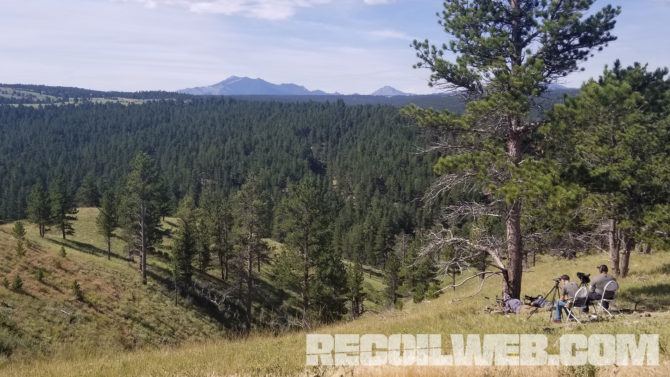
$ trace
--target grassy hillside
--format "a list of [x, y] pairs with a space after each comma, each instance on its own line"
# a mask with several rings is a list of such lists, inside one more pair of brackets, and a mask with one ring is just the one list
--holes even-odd
[[[270, 375], [350, 375], [409, 375], [534, 376], [539, 375], [562, 376], [611, 376], [665, 376], [670, 374], [668, 363], [670, 306], [670, 254], [634, 255], [631, 264], [631, 276], [623, 281], [618, 306], [624, 309], [638, 309], [610, 320], [591, 323], [557, 325], [548, 323], [548, 313], [542, 312], [527, 320], [525, 316], [505, 316], [490, 313], [484, 308], [494, 306], [494, 297], [499, 291], [499, 282], [488, 279], [481, 294], [465, 299], [478, 288], [478, 282], [469, 283], [455, 291], [448, 290], [440, 298], [419, 304], [407, 303], [402, 311], [388, 311], [367, 314], [358, 320], [310, 330], [321, 333], [456, 333], [544, 333], [550, 335], [550, 352], [556, 352], [554, 341], [562, 333], [659, 333], [661, 337], [662, 368], [609, 368], [597, 371], [593, 368], [523, 368], [499, 370], [481, 369], [408, 369], [304, 370], [304, 331], [278, 335], [257, 333], [245, 340], [224, 340], [219, 326], [193, 308], [172, 303], [170, 294], [154, 283], [142, 288], [135, 270], [124, 261], [117, 258], [108, 261], [101, 255], [102, 240], [81, 221], [75, 226], [79, 234], [69, 244], [66, 258], [58, 256], [61, 241], [52, 233], [21, 258], [12, 253], [13, 243], [8, 234], [10, 225], [0, 226], [0, 257], [3, 261], [2, 276], [12, 277], [19, 272], [24, 280], [24, 292], [18, 293], [0, 287], [2, 322], [0, 337], [24, 346], [40, 345], [59, 349], [55, 356], [35, 361], [22, 360], [6, 363], [0, 370], [2, 376], [177, 376]], [[606, 262], [606, 256], [598, 254], [569, 261], [545, 257], [525, 275], [524, 294], [542, 294], [551, 287], [553, 277], [565, 272], [574, 277], [577, 271], [591, 272], [598, 263]], [[76, 302], [70, 286], [75, 278], [81, 282], [86, 298], [86, 303]], [[45, 284], [38, 282], [34, 276], [37, 266], [46, 270]], [[91, 218], [95, 210], [83, 209], [79, 215], [81, 219]], [[186, 343], [176, 347], [156, 348], [156, 345]], [[36, 240], [36, 229], [29, 228], [30, 240]], [[141, 350], [122, 350], [124, 345], [128, 348], [145, 345]]]
[[[37, 227], [26, 224], [30, 246], [23, 257], [18, 255], [15, 249], [16, 241], [10, 236], [13, 223], [0, 226], [0, 280], [7, 279], [8, 287], [0, 286], [0, 364], [3, 358], [21, 359], [39, 355], [66, 355], [80, 352], [82, 348], [90, 348], [103, 353], [180, 344], [190, 341], [213, 339], [232, 334], [225, 325], [233, 326], [204, 308], [181, 299], [175, 304], [174, 293], [165, 282], [171, 279], [169, 262], [157, 256], [149, 258], [149, 284], [145, 288], [141, 285], [136, 262], [129, 262], [123, 252], [124, 242], [118, 238], [112, 239], [112, 257], [108, 259], [105, 240], [96, 230], [95, 219], [99, 210], [92, 208], [81, 208], [74, 224], [75, 234], [64, 241], [56, 229], [49, 231], [44, 239], [40, 238]], [[263, 305], [257, 305], [256, 310], [270, 312], [282, 303], [281, 299], [292, 292], [282, 292], [273, 286], [270, 266], [264, 263], [261, 273], [260, 293], [263, 297]], [[213, 268], [204, 273], [196, 271], [195, 279], [203, 286], [209, 283], [221, 283], [218, 269]], [[384, 287], [381, 275], [365, 273], [365, 284], [370, 292], [369, 297]], [[283, 245], [268, 238], [267, 242], [272, 254], [280, 251]], [[84, 301], [77, 300], [73, 288], [76, 280], [84, 293]], [[174, 230], [176, 219], [167, 218], [163, 225], [168, 231]], [[173, 240], [166, 236], [160, 249], [166, 253]], [[12, 284], [18, 275], [24, 284], [20, 290], [13, 289]], [[376, 311], [380, 308], [368, 299], [365, 306]], [[65, 249], [65, 256], [61, 256], [61, 248]]]
[[[36, 354], [68, 354], [86, 348], [111, 354], [126, 349], [170, 345], [193, 339], [204, 339], [221, 336], [223, 327], [207, 315], [184, 303], [175, 306], [171, 293], [151, 279], [147, 287], [141, 286], [136, 266], [119, 257], [122, 243], [116, 238], [113, 242], [114, 256], [109, 261], [105, 255], [105, 243], [95, 230], [95, 209], [81, 209], [75, 226], [76, 234], [64, 242], [55, 230], [47, 233], [45, 239], [39, 239], [37, 227], [27, 226], [30, 247], [24, 256], [18, 256], [15, 251], [15, 242], [11, 235], [11, 224], [0, 226], [0, 279], [7, 278], [11, 288], [0, 287], [0, 350], [6, 356], [11, 353], [13, 359]], [[76, 279], [84, 294], [84, 302], [76, 300], [72, 287]], [[17, 275], [23, 280], [23, 288], [19, 291], [12, 290], [11, 285]], [[61, 246], [66, 250], [64, 258], [60, 253]], [[42, 281], [37, 280], [40, 269], [43, 276]]]

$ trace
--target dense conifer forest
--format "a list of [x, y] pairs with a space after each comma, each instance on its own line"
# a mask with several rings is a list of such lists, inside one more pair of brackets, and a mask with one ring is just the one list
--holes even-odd
[[[351, 250], [363, 250], [364, 262], [380, 265], [395, 233], [410, 231], [425, 219], [419, 199], [432, 177], [428, 155], [419, 152], [418, 130], [407, 123], [393, 107], [381, 105], [347, 106], [341, 101], [333, 103], [300, 103], [254, 102], [230, 99], [203, 99], [183, 101], [160, 101], [143, 105], [89, 104], [37, 108], [0, 106], [0, 134], [3, 142], [0, 148], [0, 176], [4, 177], [1, 190], [0, 219], [9, 220], [26, 217], [28, 195], [35, 183], [47, 187], [61, 178], [73, 196], [91, 183], [101, 192], [118, 190], [130, 168], [130, 160], [142, 150], [157, 160], [166, 187], [167, 213], [174, 213], [180, 200], [190, 194], [198, 203], [203, 187], [213, 186], [228, 196], [240, 188], [250, 174], [257, 176], [272, 208], [281, 199], [288, 185], [312, 174], [327, 183], [337, 214], [332, 226], [344, 254], [351, 254]], [[98, 205], [85, 200], [78, 195], [78, 205]]]

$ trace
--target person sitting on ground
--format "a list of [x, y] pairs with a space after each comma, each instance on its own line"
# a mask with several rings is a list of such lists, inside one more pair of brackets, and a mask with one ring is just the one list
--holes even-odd
[[553, 321], [556, 323], [561, 323], [563, 311], [569, 300], [573, 299], [578, 291], [579, 287], [576, 283], [570, 281], [570, 277], [564, 274], [560, 277], [559, 284], [559, 291], [560, 295], [559, 299], [556, 303], [555, 307], [555, 311]]
[[[600, 301], [603, 296], [604, 291], [607, 284], [611, 281], [616, 281], [616, 279], [608, 275], [608, 269], [607, 265], [603, 264], [597, 267], [599, 275], [592, 279], [589, 292], [589, 303], [595, 301]], [[604, 301], [603, 306], [608, 309], [608, 303]]]
[[517, 299], [513, 299], [508, 293], [504, 292], [503, 295], [503, 314], [520, 314], [522, 304], [521, 300]]

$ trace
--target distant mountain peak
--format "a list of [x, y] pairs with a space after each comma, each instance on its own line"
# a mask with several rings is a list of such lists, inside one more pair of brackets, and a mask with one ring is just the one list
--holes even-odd
[[405, 96], [412, 95], [396, 89], [390, 86], [385, 86], [370, 94], [373, 96], [383, 96], [387, 97], [400, 96]]
[[233, 75], [220, 82], [214, 85], [216, 85], [227, 84], [236, 82], [241, 80], [245, 78], [243, 77], [235, 76]]
[[255, 78], [231, 76], [214, 85], [184, 89], [179, 91], [181, 93], [196, 95], [326, 95], [327, 93], [319, 90], [311, 91], [300, 85], [290, 83], [274, 84], [259, 78]]

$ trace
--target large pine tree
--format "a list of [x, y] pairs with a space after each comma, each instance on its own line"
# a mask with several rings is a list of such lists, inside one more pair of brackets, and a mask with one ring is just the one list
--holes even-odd
[[99, 213], [96, 219], [96, 223], [99, 233], [104, 237], [107, 244], [107, 253], [108, 259], [111, 259], [111, 240], [114, 235], [114, 231], [118, 226], [118, 204], [117, 199], [113, 192], [109, 191], [103, 195], [100, 208]]
[[57, 226], [60, 230], [64, 240], [66, 236], [74, 234], [74, 230], [71, 223], [77, 218], [75, 216], [78, 212], [74, 199], [63, 178], [58, 176], [51, 184], [49, 188], [50, 211], [51, 215], [51, 222]]
[[348, 275], [340, 253], [333, 251], [321, 253], [316, 260], [316, 271], [314, 282], [311, 287], [311, 294], [314, 310], [317, 314], [317, 319], [325, 323], [332, 322], [341, 319], [346, 312], [346, 308], [347, 294], [349, 290], [347, 279]]
[[101, 196], [97, 185], [95, 181], [95, 177], [91, 174], [87, 174], [84, 178], [80, 187], [77, 193], [77, 201], [80, 206], [85, 207], [96, 207], [100, 205]]
[[160, 223], [162, 196], [164, 191], [159, 169], [154, 159], [147, 154], [142, 152], [136, 155], [132, 163], [132, 169], [126, 180], [126, 184], [123, 199], [122, 221], [127, 233], [130, 253], [138, 253], [140, 257], [140, 270], [143, 285], [147, 283], [147, 256], [161, 240], [162, 235]]
[[466, 186], [479, 188], [481, 195], [478, 199], [483, 214], [494, 213], [503, 219], [504, 234], [500, 242], [491, 242], [490, 238], [475, 240], [453, 236], [448, 232], [443, 243], [488, 252], [504, 277], [503, 289], [506, 296], [519, 298], [521, 293], [522, 261], [524, 254], [522, 220], [524, 197], [535, 183], [537, 165], [531, 162], [534, 150], [532, 143], [537, 136], [540, 123], [533, 118], [534, 99], [543, 94], [551, 83], [578, 69], [578, 64], [588, 58], [594, 49], [598, 49], [615, 39], [611, 34], [619, 9], [608, 6], [595, 12], [590, 9], [596, 0], [445, 0], [439, 23], [450, 36], [449, 42], [438, 47], [426, 41], [413, 42], [419, 59], [417, 66], [431, 70], [430, 85], [453, 90], [464, 95], [468, 102], [464, 115], [411, 108], [407, 112], [421, 125], [434, 131], [437, 138], [437, 149], [443, 153], [433, 168], [440, 176], [431, 192], [436, 195]]
[[216, 254], [220, 270], [222, 280], [227, 281], [229, 274], [229, 263], [232, 256], [232, 235], [231, 231], [233, 222], [228, 198], [222, 192], [211, 187], [206, 186], [201, 195], [198, 213], [201, 223], [200, 241], [203, 246], [207, 245], [207, 250]]
[[243, 301], [246, 314], [245, 319], [245, 330], [250, 331], [253, 318], [253, 302], [257, 277], [254, 271], [254, 261], [260, 264], [260, 259], [267, 248], [262, 239], [267, 233], [267, 203], [261, 190], [258, 179], [254, 176], [250, 176], [234, 198], [234, 223], [233, 232], [236, 250], [236, 262], [238, 274], [239, 293]]
[[355, 319], [363, 313], [364, 309], [363, 304], [366, 295], [363, 287], [364, 279], [362, 266], [359, 260], [356, 260], [353, 264], [347, 271], [347, 294], [350, 306], [351, 317]]
[[39, 183], [34, 185], [28, 198], [28, 217], [31, 222], [38, 226], [40, 237], [45, 237], [46, 227], [50, 220], [50, 207], [49, 198], [42, 184]]
[[[606, 69], [598, 81], [592, 80], [584, 85], [579, 95], [556, 107], [552, 113], [551, 127], [547, 127], [547, 136], [553, 143], [553, 149], [567, 170], [564, 175], [585, 188], [587, 194], [583, 202], [582, 216], [589, 230], [595, 233], [596, 237], [587, 237], [600, 243], [606, 237], [610, 255], [612, 270], [615, 275], [624, 277], [628, 274], [630, 257], [636, 245], [651, 234], [646, 230], [648, 221], [652, 226], [657, 209], [669, 204], [670, 175], [667, 168], [670, 164], [668, 153], [668, 110], [667, 105], [670, 101], [670, 81], [665, 78], [668, 70], [647, 71], [646, 67], [638, 64], [624, 69], [617, 61], [612, 69]], [[605, 230], [606, 236], [602, 237], [601, 230]]]
[[173, 272], [176, 288], [183, 294], [187, 294], [191, 288], [193, 272], [193, 258], [196, 252], [196, 236], [194, 232], [194, 225], [195, 219], [192, 213], [190, 214], [181, 214], [181, 225], [177, 233], [173, 247]]
[[310, 283], [313, 278], [314, 268], [317, 257], [322, 253], [327, 252], [330, 245], [330, 234], [328, 230], [329, 212], [325, 188], [317, 181], [316, 177], [308, 176], [297, 184], [288, 185], [288, 194], [280, 204], [277, 221], [279, 229], [285, 234], [285, 242], [288, 247], [297, 251], [301, 258], [300, 264], [293, 267], [301, 274], [300, 290], [302, 306], [303, 319], [307, 319], [308, 311], [310, 307]]

